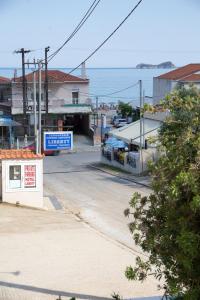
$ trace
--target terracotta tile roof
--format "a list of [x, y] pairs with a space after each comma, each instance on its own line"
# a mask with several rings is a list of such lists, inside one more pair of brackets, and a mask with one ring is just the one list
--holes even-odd
[[30, 150], [26, 149], [2, 149], [4, 150], [0, 150], [0, 160], [13, 159], [41, 159], [45, 156], [41, 154], [36, 154]]
[[6, 84], [11, 82], [12, 81], [8, 78], [0, 76], [0, 83], [5, 83]]
[[161, 75], [155, 78], [161, 79], [174, 80], [179, 80], [186, 77], [187, 76], [191, 75], [197, 72], [200, 72], [200, 64], [189, 64], [185, 66], [169, 72]]
[[[59, 70], [48, 70], [48, 78], [49, 82], [76, 82], [83, 83], [87, 83], [90, 81], [87, 79], [79, 78], [79, 77], [69, 74], [66, 73]], [[26, 75], [26, 78], [27, 82], [33, 82], [33, 73], [30, 73]], [[42, 81], [44, 82], [45, 80], [45, 72], [43, 69], [41, 72]], [[22, 81], [22, 77], [18, 77], [14, 79], [11, 80], [16, 82], [20, 82]], [[36, 80], [38, 80], [38, 71], [36, 74]]]
[[181, 79], [180, 81], [191, 82], [200, 82], [200, 74], [193, 74], [188, 76], [187, 76]]

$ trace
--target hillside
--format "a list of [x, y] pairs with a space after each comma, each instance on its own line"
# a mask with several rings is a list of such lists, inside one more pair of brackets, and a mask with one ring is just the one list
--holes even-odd
[[142, 63], [138, 64], [136, 67], [136, 68], [141, 69], [150, 68], [148, 69], [152, 69], [156, 68], [159, 69], [163, 69], [167, 68], [165, 69], [175, 68], [175, 66], [172, 62], [168, 61], [166, 62], [164, 62], [157, 65]]

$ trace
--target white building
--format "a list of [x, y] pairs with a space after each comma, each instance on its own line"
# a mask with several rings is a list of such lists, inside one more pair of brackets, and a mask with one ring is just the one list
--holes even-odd
[[40, 208], [43, 208], [43, 155], [35, 154], [28, 150], [0, 150], [0, 193], [1, 201], [3, 202]]
[[[45, 83], [45, 71], [41, 70], [42, 86], [42, 124], [43, 128], [51, 130], [61, 130], [70, 129], [76, 132], [79, 132], [87, 134], [90, 126], [90, 115], [92, 111], [91, 106], [91, 102], [89, 98], [89, 81], [84, 75], [84, 78], [77, 77], [58, 70], [48, 70], [48, 114], [46, 114]], [[5, 110], [12, 115], [14, 120], [23, 124], [24, 120], [23, 92], [22, 85], [22, 77], [16, 77], [11, 80], [6, 78], [0, 77], [0, 108], [5, 114]], [[25, 76], [26, 82], [26, 103], [25, 107], [26, 113], [26, 124], [29, 134], [33, 134], [34, 108], [34, 101], [33, 73], [30, 73]], [[36, 72], [37, 92], [37, 101], [39, 96], [38, 89], [38, 72]], [[21, 132], [23, 135], [23, 127], [21, 127]]]
[[186, 88], [192, 84], [200, 88], [200, 64], [189, 64], [183, 67], [179, 68], [178, 68], [167, 73], [161, 75], [157, 77], [154, 77], [153, 82], [153, 104], [157, 104], [178, 85], [181, 86], [185, 86]]

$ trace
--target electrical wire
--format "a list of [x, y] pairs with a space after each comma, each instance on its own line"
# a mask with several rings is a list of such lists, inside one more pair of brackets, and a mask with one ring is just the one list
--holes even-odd
[[[79, 91], [80, 94], [91, 97], [92, 98], [97, 98], [95, 97], [104, 98], [120, 99], [125, 99], [130, 100], [133, 98], [131, 97], [120, 96], [116, 97], [110, 95], [113, 94], [120, 92], [121, 91], [123, 90], [121, 90], [119, 91], [117, 91], [113, 93], [105, 95], [99, 95], [92, 93], [81, 92]], [[138, 83], [139, 82], [135, 83], [135, 84], [123, 89], [124, 90], [127, 90], [128, 88], [136, 86]], [[61, 88], [68, 91], [73, 91], [70, 89], [62, 86]], [[139, 100], [135, 100], [133, 101], [137, 101]]]
[[70, 74], [79, 68], [82, 64], [84, 62], [88, 61], [102, 46], [115, 34], [118, 30], [126, 21], [133, 13], [141, 3], [144, 0], [140, 0], [129, 13], [123, 20], [115, 29], [95, 50], [83, 61], [77, 66], [70, 71], [69, 74]]
[[62, 45], [53, 53], [48, 57], [48, 62], [50, 62], [62, 49], [74, 36], [81, 28], [93, 12], [97, 6], [100, 2], [102, 0], [94, 0], [92, 4], [87, 11], [79, 23], [74, 30]]
[[99, 97], [105, 96], [103, 97], [108, 96], [109, 96], [122, 92], [134, 87], [138, 85], [139, 81], [136, 82], [136, 83], [125, 88], [111, 93], [103, 95], [99, 95]]

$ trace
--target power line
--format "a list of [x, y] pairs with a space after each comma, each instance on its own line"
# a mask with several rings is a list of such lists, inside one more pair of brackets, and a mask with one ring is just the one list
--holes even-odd
[[91, 58], [107, 41], [115, 34], [118, 30], [126, 21], [133, 13], [141, 3], [144, 0], [140, 0], [135, 6], [123, 20], [115, 29], [99, 46], [82, 62], [76, 67], [72, 69], [69, 73], [70, 75], [73, 72], [81, 66], [83, 62], [85, 62]]
[[74, 36], [81, 28], [93, 12], [97, 6], [100, 2], [102, 0], [94, 0], [92, 4], [87, 11], [79, 23], [74, 30], [62, 45], [53, 53], [48, 57], [48, 62], [52, 60], [61, 50]]
[[[93, 98], [99, 97], [100, 98], [105, 98], [120, 99], [125, 99], [133, 101], [137, 101], [139, 100], [134, 100], [133, 97], [118, 96], [118, 97], [104, 95], [100, 95], [100, 96], [96, 94], [92, 93], [81, 92], [79, 91], [80, 94]], [[68, 91], [72, 91], [71, 89], [63, 87], [60, 87], [63, 89]], [[136, 98], [135, 96], [134, 98]]]
[[108, 96], [109, 96], [122, 92], [134, 87], [138, 85], [138, 80], [136, 83], [125, 88], [111, 93], [103, 95], [99, 95], [99, 97], [105, 96], [103, 97]]

